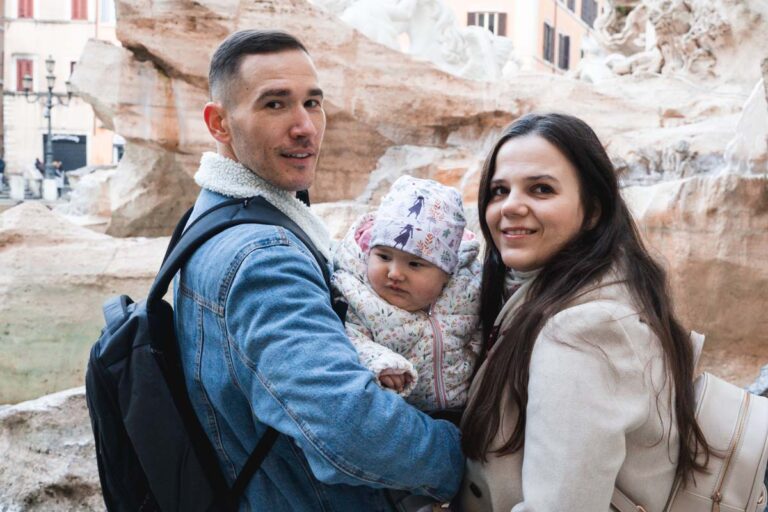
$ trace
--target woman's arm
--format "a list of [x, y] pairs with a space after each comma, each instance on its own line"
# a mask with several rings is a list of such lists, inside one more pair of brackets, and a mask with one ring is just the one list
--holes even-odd
[[626, 434], [644, 423], [648, 417], [650, 398], [643, 377], [643, 367], [622, 325], [625, 321], [637, 321], [637, 316], [624, 306], [614, 303], [588, 303], [562, 312], [548, 322], [537, 340], [531, 356], [522, 480], [524, 501], [513, 508], [513, 512], [523, 512], [564, 510], [607, 511], [617, 476], [626, 456]]

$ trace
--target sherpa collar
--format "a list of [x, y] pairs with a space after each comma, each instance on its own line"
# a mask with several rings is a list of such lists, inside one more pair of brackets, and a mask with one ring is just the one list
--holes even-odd
[[314, 214], [307, 206], [295, 197], [294, 193], [278, 188], [263, 179], [240, 163], [213, 152], [205, 152], [202, 156], [199, 168], [194, 177], [196, 183], [203, 188], [232, 198], [245, 198], [259, 196], [263, 197], [297, 224], [307, 235], [316, 247], [329, 262], [331, 259], [330, 248], [331, 244], [330, 237], [321, 219]]

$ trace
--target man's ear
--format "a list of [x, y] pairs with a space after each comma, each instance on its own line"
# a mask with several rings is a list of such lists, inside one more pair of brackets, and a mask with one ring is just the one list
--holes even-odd
[[204, 120], [209, 132], [216, 141], [223, 144], [230, 144], [231, 140], [231, 135], [228, 124], [225, 118], [225, 108], [220, 102], [208, 102], [204, 107], [203, 112]]

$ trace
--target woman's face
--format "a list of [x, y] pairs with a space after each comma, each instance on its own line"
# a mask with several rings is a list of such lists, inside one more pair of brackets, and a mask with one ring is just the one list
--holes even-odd
[[495, 245], [505, 265], [519, 271], [533, 270], [542, 266], [581, 230], [584, 215], [580, 197], [580, 188], [576, 170], [560, 151], [545, 139], [537, 135], [527, 135], [510, 139], [502, 145], [497, 154], [495, 169], [490, 185], [490, 199], [485, 212], [485, 218]]

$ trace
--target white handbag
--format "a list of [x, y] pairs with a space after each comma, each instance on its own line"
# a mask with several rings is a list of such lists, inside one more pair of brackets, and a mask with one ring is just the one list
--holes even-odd
[[[664, 512], [764, 512], [768, 497], [764, 481], [768, 459], [768, 398], [755, 395], [705, 372], [694, 382], [696, 401], [696, 419], [710, 447], [710, 457], [706, 472], [695, 471], [684, 481], [675, 481]], [[634, 502], [617, 487], [613, 495], [611, 505], [620, 512], [644, 512], [642, 505]]]

